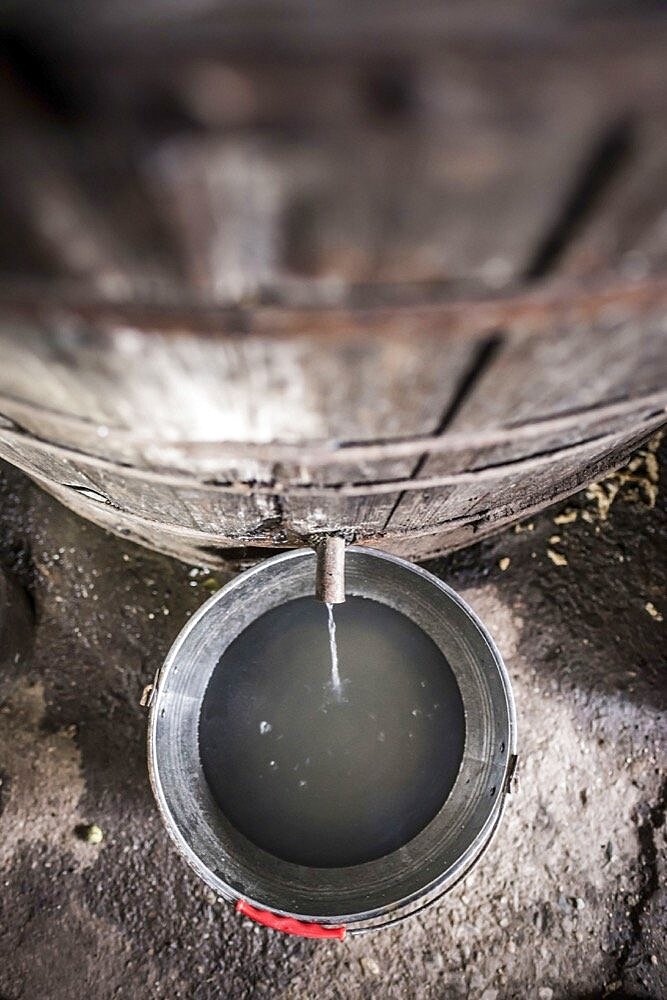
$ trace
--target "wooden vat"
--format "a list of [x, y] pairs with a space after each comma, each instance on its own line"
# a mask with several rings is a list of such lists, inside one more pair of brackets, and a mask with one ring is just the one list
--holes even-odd
[[384, 33], [370, 55], [363, 20], [333, 34], [315, 22], [300, 36], [269, 20], [272, 45], [259, 45], [257, 19], [218, 14], [153, 30], [150, 19], [113, 31], [86, 5], [81, 35], [72, 39], [56, 15], [50, 72], [70, 89], [65, 107], [14, 58], [5, 87], [0, 197], [0, 268], [0, 457], [17, 465], [68, 506], [105, 527], [184, 559], [212, 564], [246, 560], [332, 532], [419, 559], [462, 545], [574, 491], [615, 466], [665, 421], [667, 291], [665, 25], [659, 17], [601, 17], [593, 36], [554, 11], [538, 45], [528, 17], [515, 12], [500, 47], [488, 30], [430, 11], [411, 30], [381, 7], [369, 22]]

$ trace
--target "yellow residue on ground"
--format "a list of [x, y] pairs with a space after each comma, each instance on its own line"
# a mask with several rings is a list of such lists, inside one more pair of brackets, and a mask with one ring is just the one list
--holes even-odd
[[664, 432], [659, 432], [650, 439], [646, 446], [638, 451], [626, 466], [610, 474], [598, 483], [591, 484], [586, 491], [586, 497], [595, 504], [594, 510], [587, 512], [595, 519], [603, 521], [607, 519], [611, 506], [619, 497], [628, 502], [645, 502], [649, 508], [654, 508], [658, 494], [659, 466], [656, 453]]
[[555, 516], [553, 519], [554, 524], [559, 525], [566, 525], [576, 521], [579, 513], [575, 508], [568, 508], [560, 514]]

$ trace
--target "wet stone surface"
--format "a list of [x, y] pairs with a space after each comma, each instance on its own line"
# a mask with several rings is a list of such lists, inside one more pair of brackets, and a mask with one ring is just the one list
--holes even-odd
[[152, 801], [145, 764], [145, 715], [138, 702], [179, 629], [224, 577], [127, 545], [70, 514], [11, 468], [0, 468], [0, 561], [30, 590], [37, 625], [32, 655], [17, 666], [0, 707], [0, 999], [170, 998], [458, 998], [661, 997], [667, 993], [667, 895], [665, 891], [665, 618], [667, 614], [664, 479], [657, 500], [631, 480], [622, 482], [610, 508], [596, 491], [580, 495], [514, 530], [429, 566], [463, 594], [488, 625], [507, 661], [516, 692], [520, 732], [520, 779], [499, 834], [475, 870], [433, 909], [397, 927], [344, 942], [311, 942], [279, 935], [240, 919], [184, 866], [166, 836]]

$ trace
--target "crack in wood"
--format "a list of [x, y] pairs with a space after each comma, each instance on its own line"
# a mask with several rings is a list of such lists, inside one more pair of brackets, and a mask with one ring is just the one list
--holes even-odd
[[554, 271], [563, 252], [592, 216], [602, 196], [625, 166], [632, 151], [634, 136], [634, 124], [631, 118], [625, 117], [613, 122], [599, 138], [574, 183], [552, 228], [548, 231], [525, 272], [525, 281], [535, 281]]
[[[484, 484], [487, 480], [495, 481], [499, 470], [522, 473], [536, 470], [554, 455], [576, 459], [588, 445], [599, 442], [601, 455], [625, 440], [627, 433], [621, 430], [602, 436], [596, 435], [554, 451], [549, 450], [495, 465], [472, 470], [441, 474], [421, 479], [383, 480], [367, 480], [324, 485], [308, 483], [285, 484], [256, 481], [199, 479], [195, 477], [121, 465], [40, 441], [43, 452], [67, 462], [77, 458], [84, 466], [111, 474], [116, 473], [138, 482], [169, 487], [201, 490], [202, 494], [220, 492], [246, 497], [287, 495], [296, 496], [360, 496], [370, 496], [400, 491], [430, 489], [448, 486]], [[5, 430], [0, 436], [0, 445], [5, 441], [12, 455], [3, 457], [29, 474], [50, 482], [46, 475], [36, 470], [33, 463], [25, 460], [19, 447], [25, 435]], [[662, 409], [655, 418], [645, 419], [633, 426], [633, 440], [658, 429], [666, 419]], [[37, 441], [30, 437], [31, 446], [36, 447]], [[65, 484], [69, 490], [73, 484]]]
[[[298, 461], [302, 466], [384, 460], [411, 456], [427, 452], [432, 454], [504, 447], [520, 441], [530, 442], [531, 438], [576, 428], [589, 413], [600, 423], [619, 416], [635, 417], [642, 410], [647, 410], [642, 419], [652, 419], [667, 409], [667, 392], [659, 392], [633, 398], [617, 397], [609, 400], [602, 406], [594, 404], [559, 412], [557, 416], [532, 417], [528, 422], [507, 422], [502, 427], [481, 431], [454, 432], [425, 436], [406, 435], [387, 438], [370, 438], [365, 441], [353, 440], [335, 441], [307, 441], [301, 446], [276, 441], [269, 444], [249, 441], [164, 441], [165, 446], [178, 451], [185, 458], [197, 458], [198, 454], [213, 455], [220, 461], [240, 459], [285, 463]], [[27, 415], [31, 422], [57, 419], [78, 432], [79, 425], [96, 427], [98, 422], [69, 416], [53, 410], [0, 395], [0, 428], [18, 432], [48, 446], [66, 449], [84, 458], [108, 460], [108, 456], [98, 455], [39, 433], [23, 424], [19, 414]], [[122, 429], [117, 429], [137, 449], [156, 442]], [[123, 468], [141, 468], [128, 461], [113, 458], [114, 463]], [[208, 476], [202, 482], [215, 485], [221, 481]], [[113, 428], [106, 439], [113, 440]], [[285, 475], [273, 476], [283, 480]]]
[[[440, 420], [433, 433], [434, 438], [441, 437], [457, 415], [465, 401], [469, 397], [475, 386], [492, 363], [502, 344], [503, 338], [499, 331], [482, 341], [477, 347], [470, 364], [459, 383], [455, 392], [441, 416]], [[405, 496], [405, 490], [398, 496], [390, 509], [384, 524], [383, 530], [387, 530]], [[410, 480], [416, 480], [429, 457], [429, 453], [425, 451], [419, 457], [410, 474]]]

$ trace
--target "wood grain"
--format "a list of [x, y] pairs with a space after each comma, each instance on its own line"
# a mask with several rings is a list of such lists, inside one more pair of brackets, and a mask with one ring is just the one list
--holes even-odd
[[[665, 420], [667, 401], [667, 327], [664, 28], [642, 11], [600, 18], [593, 38], [551, 4], [537, 45], [533, 21], [518, 2], [501, 17], [483, 0], [446, 16], [425, 2], [406, 15], [395, 4], [363, 5], [347, 19], [323, 9], [299, 32], [285, 29], [272, 4], [240, 10], [235, 4], [189, 19], [179, 4], [154, 24], [143, 5], [103, 17], [86, 2], [75, 34], [54, 8], [51, 75], [57, 94], [8, 55], [0, 138], [0, 453], [73, 508], [113, 531], [191, 560], [238, 562], [333, 531], [416, 558], [461, 545], [577, 489], [613, 467]], [[244, 47], [260, 23], [267, 46]], [[498, 29], [507, 44], [489, 47]]]

